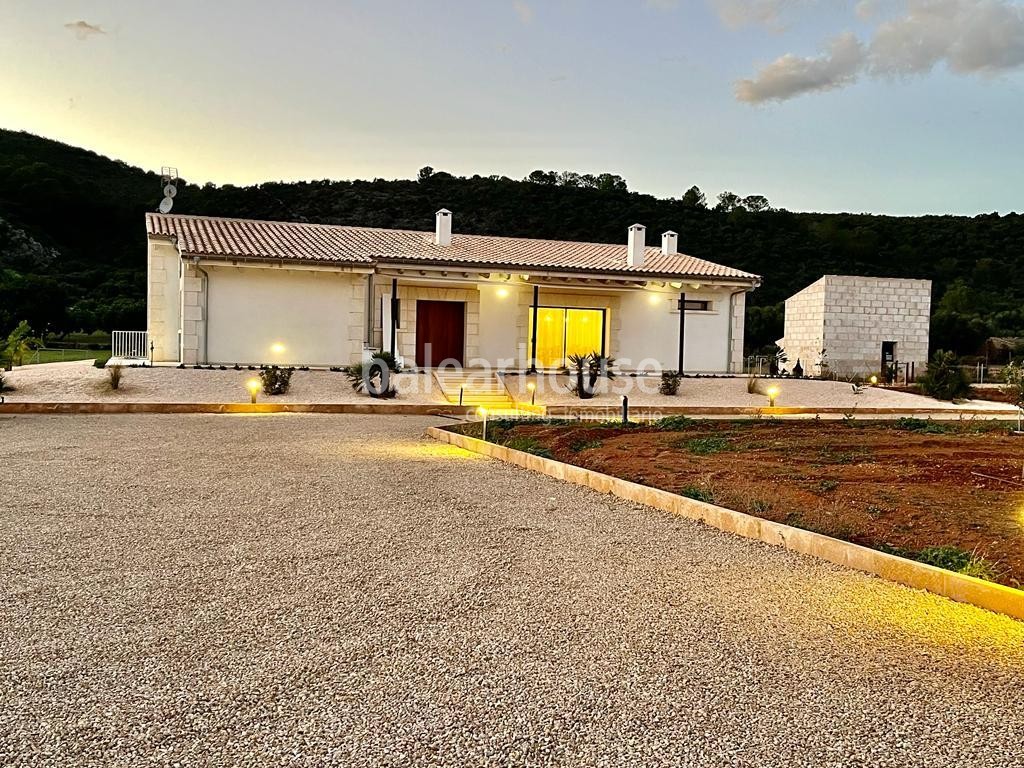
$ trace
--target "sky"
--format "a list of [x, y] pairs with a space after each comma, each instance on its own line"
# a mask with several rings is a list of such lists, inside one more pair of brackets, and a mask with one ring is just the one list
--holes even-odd
[[177, 0], [168, 3], [145, 0], [0, 0], [0, 127], [37, 133], [153, 170], [175, 165], [188, 181], [245, 184], [271, 180], [412, 178], [423, 165], [460, 175], [499, 174], [521, 179], [534, 169], [619, 173], [635, 191], [676, 198], [696, 183], [712, 201], [722, 190], [767, 196], [772, 205], [794, 210], [920, 214], [1024, 211], [1024, 0], [333, 0]]

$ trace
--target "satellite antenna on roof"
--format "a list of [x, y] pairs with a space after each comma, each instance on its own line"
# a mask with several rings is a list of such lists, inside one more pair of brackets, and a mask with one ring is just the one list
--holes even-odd
[[159, 212], [165, 214], [169, 213], [173, 207], [173, 200], [177, 193], [177, 189], [178, 173], [176, 168], [172, 167], [163, 167], [161, 173], [161, 181], [164, 197], [161, 201], [158, 207]]

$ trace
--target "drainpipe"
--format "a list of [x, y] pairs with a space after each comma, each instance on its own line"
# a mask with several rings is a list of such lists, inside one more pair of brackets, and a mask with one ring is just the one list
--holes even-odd
[[727, 350], [727, 373], [732, 373], [733, 355], [734, 325], [734, 302], [735, 296], [746, 292], [746, 289], [741, 289], [730, 293], [728, 303], [728, 317]]
[[202, 362], [208, 365], [208, 336], [209, 326], [208, 315], [210, 284], [209, 276], [207, 272], [199, 267], [199, 257], [193, 257], [193, 264], [196, 271], [202, 274], [204, 279], [204, 283], [203, 322], [203, 357]]

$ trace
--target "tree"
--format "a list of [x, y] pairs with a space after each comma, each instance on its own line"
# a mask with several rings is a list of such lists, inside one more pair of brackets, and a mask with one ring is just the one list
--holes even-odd
[[541, 184], [551, 186], [558, 184], [558, 174], [553, 171], [534, 170], [526, 177], [526, 181], [535, 184]]
[[681, 200], [683, 207], [698, 209], [707, 209], [707, 204], [705, 194], [695, 184], [685, 192]]
[[917, 380], [926, 395], [943, 400], [953, 400], [967, 397], [970, 392], [970, 383], [966, 373], [962, 367], [958, 365], [955, 354], [949, 351], [937, 350], [928, 364], [926, 372]]
[[424, 166], [418, 171], [417, 178], [418, 182], [423, 182], [428, 180], [433, 176], [435, 172], [433, 168], [429, 166]]
[[727, 191], [723, 191], [718, 197], [718, 201], [715, 207], [716, 211], [728, 213], [743, 208], [743, 202], [741, 198], [734, 193]]
[[770, 204], [766, 197], [758, 195], [744, 197], [741, 202], [742, 207], [751, 212], [761, 212], [771, 210]]

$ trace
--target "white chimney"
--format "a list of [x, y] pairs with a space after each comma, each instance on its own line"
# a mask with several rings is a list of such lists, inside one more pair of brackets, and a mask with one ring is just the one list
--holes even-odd
[[628, 230], [627, 253], [627, 264], [632, 267], [642, 267], [644, 262], [646, 243], [646, 227], [639, 224], [633, 224]]
[[667, 256], [669, 256], [678, 254], [678, 234], [672, 231], [667, 231], [662, 236], [662, 253]]
[[446, 209], [441, 209], [436, 214], [436, 218], [435, 237], [434, 241], [436, 245], [445, 246], [450, 246], [452, 237], [452, 212]]

